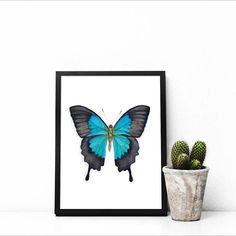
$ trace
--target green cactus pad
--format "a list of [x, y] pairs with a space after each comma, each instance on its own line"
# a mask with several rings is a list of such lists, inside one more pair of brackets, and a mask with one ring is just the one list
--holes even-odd
[[203, 168], [202, 167], [202, 166], [199, 160], [195, 159], [191, 161], [191, 164], [190, 169], [194, 170], [199, 169]]
[[184, 153], [185, 154], [189, 155], [189, 147], [187, 143], [188, 142], [182, 141], [177, 141], [173, 146], [171, 152], [171, 157], [172, 165], [174, 169], [177, 169], [177, 159], [179, 155]]
[[197, 141], [193, 146], [190, 156], [191, 161], [192, 160], [196, 160], [195, 159], [200, 161], [201, 165], [202, 165], [205, 159], [206, 153], [206, 144], [202, 141]]
[[177, 157], [176, 165], [176, 169], [189, 169], [189, 156], [186, 154], [183, 153], [181, 154]]

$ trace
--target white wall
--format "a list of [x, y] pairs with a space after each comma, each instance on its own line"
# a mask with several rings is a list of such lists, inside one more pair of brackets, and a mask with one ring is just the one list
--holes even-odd
[[[166, 70], [167, 78], [168, 151], [175, 140], [186, 139], [191, 144], [198, 139], [206, 140], [208, 146], [207, 165], [211, 168], [206, 192], [204, 208], [208, 210], [236, 210], [236, 173], [235, 169], [236, 163], [235, 149], [236, 137], [236, 33], [235, 29], [236, 17], [236, 2], [154, 2], [133, 2], [70, 2], [0, 2], [0, 145], [0, 211], [53, 211], [54, 197], [54, 114], [55, 70]], [[114, 87], [112, 83], [107, 87]]]

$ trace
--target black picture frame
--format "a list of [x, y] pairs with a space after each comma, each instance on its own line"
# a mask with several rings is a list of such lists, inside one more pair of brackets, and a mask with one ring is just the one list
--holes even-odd
[[161, 209], [60, 209], [60, 181], [61, 159], [60, 147], [61, 141], [61, 77], [64, 76], [160, 76], [160, 97], [161, 105], [160, 103], [161, 115], [161, 167], [164, 167], [166, 164], [166, 84], [165, 71], [56, 71], [56, 115], [55, 138], [55, 212], [56, 216], [167, 216], [167, 197], [165, 184], [164, 180], [164, 176], [161, 169], [158, 171], [161, 171], [162, 197], [162, 205]]

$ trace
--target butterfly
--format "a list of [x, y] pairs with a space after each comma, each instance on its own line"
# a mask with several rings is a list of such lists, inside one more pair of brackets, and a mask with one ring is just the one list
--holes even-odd
[[105, 122], [93, 111], [81, 105], [70, 106], [70, 113], [75, 127], [78, 134], [82, 139], [81, 144], [81, 153], [84, 157], [84, 161], [88, 163], [88, 171], [85, 180], [88, 181], [90, 176], [90, 170], [92, 169], [100, 171], [102, 166], [104, 165], [106, 154], [107, 144], [108, 142], [108, 151], [110, 151], [113, 143], [115, 164], [118, 168], [119, 172], [128, 170], [129, 174], [129, 181], [132, 183], [133, 179], [130, 166], [135, 162], [135, 158], [138, 154], [139, 144], [136, 138], [139, 138], [142, 134], [146, 125], [150, 110], [150, 107], [143, 105], [136, 106], [130, 109], [121, 116], [114, 126], [110, 124], [107, 126]]

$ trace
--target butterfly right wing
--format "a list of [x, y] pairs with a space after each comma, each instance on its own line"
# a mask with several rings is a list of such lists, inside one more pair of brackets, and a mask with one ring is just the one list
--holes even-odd
[[138, 151], [139, 149], [139, 144], [136, 138], [119, 135], [120, 136], [114, 136], [113, 139], [113, 143], [115, 158], [115, 164], [118, 168], [118, 171], [124, 171], [128, 170], [130, 175], [129, 180], [131, 182], [133, 181], [133, 177], [132, 176], [130, 167], [135, 161], [137, 155], [139, 155]]
[[70, 107], [70, 112], [77, 132], [79, 136], [83, 139], [81, 143], [81, 153], [84, 157], [84, 161], [88, 163], [89, 166], [87, 175], [85, 180], [89, 180], [89, 175], [90, 169], [95, 169], [99, 171], [101, 170], [101, 166], [103, 166], [105, 158], [108, 135], [108, 127], [98, 115], [94, 112], [87, 108], [83, 106], [74, 106]]
[[129, 179], [132, 183], [133, 179], [131, 171], [131, 166], [135, 161], [136, 156], [140, 154], [138, 152], [139, 148], [139, 144], [136, 138], [139, 138], [142, 134], [146, 125], [150, 110], [150, 107], [144, 105], [140, 105], [130, 109], [125, 113], [121, 117], [117, 122], [114, 127], [114, 133], [113, 142], [115, 158], [115, 164], [118, 168], [118, 171], [124, 171], [129, 170]]

